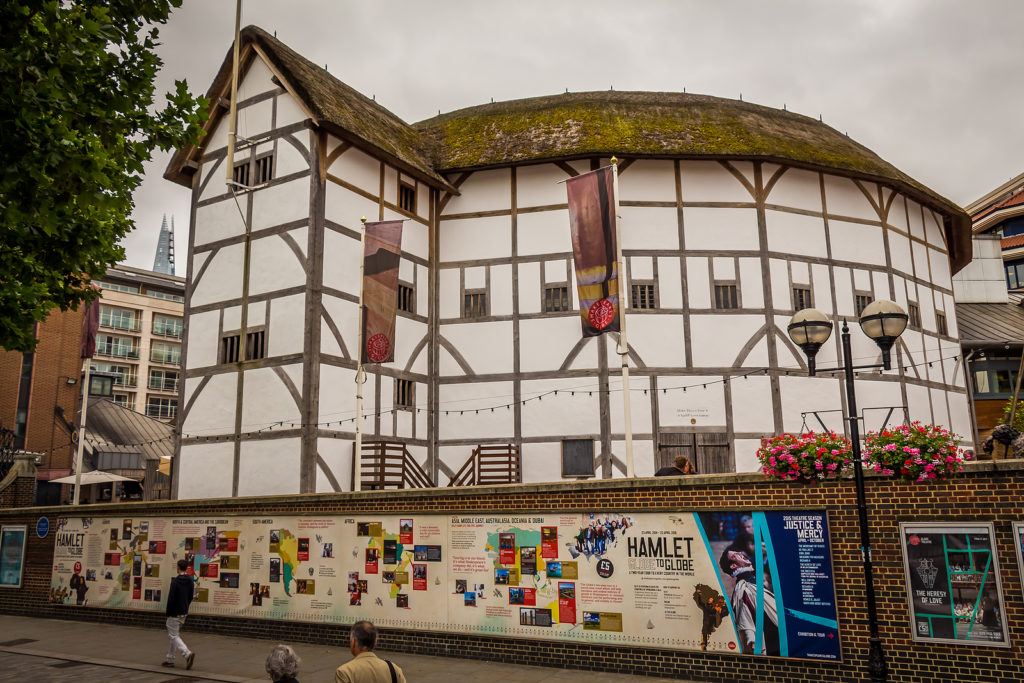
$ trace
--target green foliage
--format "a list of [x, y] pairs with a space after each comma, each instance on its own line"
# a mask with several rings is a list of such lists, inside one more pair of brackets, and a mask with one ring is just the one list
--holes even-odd
[[134, 227], [130, 215], [133, 208], [132, 192], [142, 180], [143, 166], [154, 148], [165, 150], [198, 141], [209, 102], [189, 93], [185, 82], [178, 81], [163, 110], [154, 108], [154, 79], [161, 63], [154, 50], [158, 36], [156, 24], [165, 23], [172, 6], [179, 7], [182, 0], [4, 0], [0, 5], [0, 164], [0, 348], [25, 351], [35, 347], [33, 326], [55, 308], [67, 310], [96, 295], [86, 284], [125, 256], [119, 240]]
[[[1024, 431], [1024, 401], [1018, 401], [1016, 411], [1014, 415], [1014, 422], [1012, 426], [1019, 431]], [[1004, 416], [1002, 421], [1003, 425], [1009, 423], [1013, 400], [1011, 399], [1007, 401], [1007, 402], [1003, 410]]]

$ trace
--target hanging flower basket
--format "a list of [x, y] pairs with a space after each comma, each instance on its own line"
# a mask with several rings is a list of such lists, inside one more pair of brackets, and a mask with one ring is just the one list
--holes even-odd
[[881, 475], [908, 482], [921, 482], [951, 478], [961, 470], [963, 463], [971, 459], [971, 455], [959, 448], [961, 437], [939, 426], [923, 424], [915, 421], [911, 424], [869, 433], [865, 440], [862, 454], [864, 466]]
[[799, 481], [814, 482], [851, 477], [853, 469], [851, 442], [837, 433], [829, 431], [820, 433], [810, 432], [798, 435], [786, 433], [779, 436], [762, 440], [756, 455], [762, 464], [762, 471], [766, 477], [786, 481]]

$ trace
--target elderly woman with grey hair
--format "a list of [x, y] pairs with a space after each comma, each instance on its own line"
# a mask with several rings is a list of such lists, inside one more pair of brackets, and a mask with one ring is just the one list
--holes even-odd
[[265, 667], [267, 672], [275, 683], [298, 683], [297, 676], [300, 661], [294, 650], [288, 645], [277, 645], [270, 653], [266, 661]]

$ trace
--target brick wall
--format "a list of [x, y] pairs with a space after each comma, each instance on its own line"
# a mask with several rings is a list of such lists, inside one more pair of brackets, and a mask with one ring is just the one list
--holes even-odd
[[[867, 627], [853, 482], [809, 486], [769, 482], [756, 475], [725, 474], [666, 479], [641, 479], [472, 488], [330, 494], [88, 506], [89, 514], [131, 517], [254, 514], [408, 513], [477, 511], [514, 513], [604, 509], [627, 511], [687, 510], [758, 510], [808, 508], [828, 510], [842, 644], [842, 663], [790, 660], [752, 656], [389, 629], [383, 631], [382, 648], [416, 653], [712, 681], [852, 682], [866, 680]], [[1024, 602], [1010, 523], [1024, 519], [1024, 460], [975, 463], [951, 483], [900, 486], [874, 477], [867, 480], [882, 639], [893, 681], [929, 683], [936, 680], [989, 681], [1024, 681]], [[1006, 613], [1012, 648], [915, 643], [911, 638], [898, 530], [898, 522], [995, 522]], [[23, 589], [0, 589], [0, 612], [154, 626], [162, 624], [159, 613], [48, 605], [47, 601], [54, 535], [41, 539], [30, 533]], [[347, 642], [346, 626], [197, 615], [189, 619], [189, 629], [263, 638], [337, 644]], [[33, 529], [39, 516], [67, 516], [68, 507], [0, 511], [0, 522], [23, 522]]]

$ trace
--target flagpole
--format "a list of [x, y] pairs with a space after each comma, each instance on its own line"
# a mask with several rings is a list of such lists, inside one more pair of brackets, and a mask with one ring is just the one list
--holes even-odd
[[75, 480], [73, 496], [73, 505], [79, 505], [80, 500], [81, 478], [83, 463], [84, 438], [89, 390], [91, 365], [91, 357], [84, 359], [84, 376], [83, 387], [82, 406], [75, 461]]
[[231, 96], [229, 106], [229, 130], [227, 143], [226, 164], [225, 172], [227, 183], [230, 188], [234, 182], [233, 170], [237, 131], [237, 111], [236, 107], [239, 64], [239, 50], [240, 20], [242, 5], [242, 0], [237, 0], [234, 31], [231, 85]]
[[363, 397], [363, 386], [364, 382], [362, 362], [363, 348], [363, 337], [365, 325], [363, 307], [363, 300], [364, 290], [363, 283], [365, 264], [366, 217], [364, 215], [361, 219], [360, 265], [358, 319], [358, 341], [356, 350], [357, 370], [355, 378], [356, 387], [355, 449], [352, 487], [353, 491], [361, 491], [361, 485], [362, 407]]
[[634, 468], [631, 418], [631, 402], [628, 359], [629, 350], [627, 338], [626, 315], [624, 280], [625, 271], [622, 253], [622, 246], [620, 226], [617, 158], [613, 156], [611, 160], [613, 168], [613, 185], [614, 203], [618, 291], [620, 322], [619, 340], [616, 350], [620, 356], [621, 362], [624, 425], [625, 429], [626, 467], [626, 477], [631, 478], [635, 477]]

